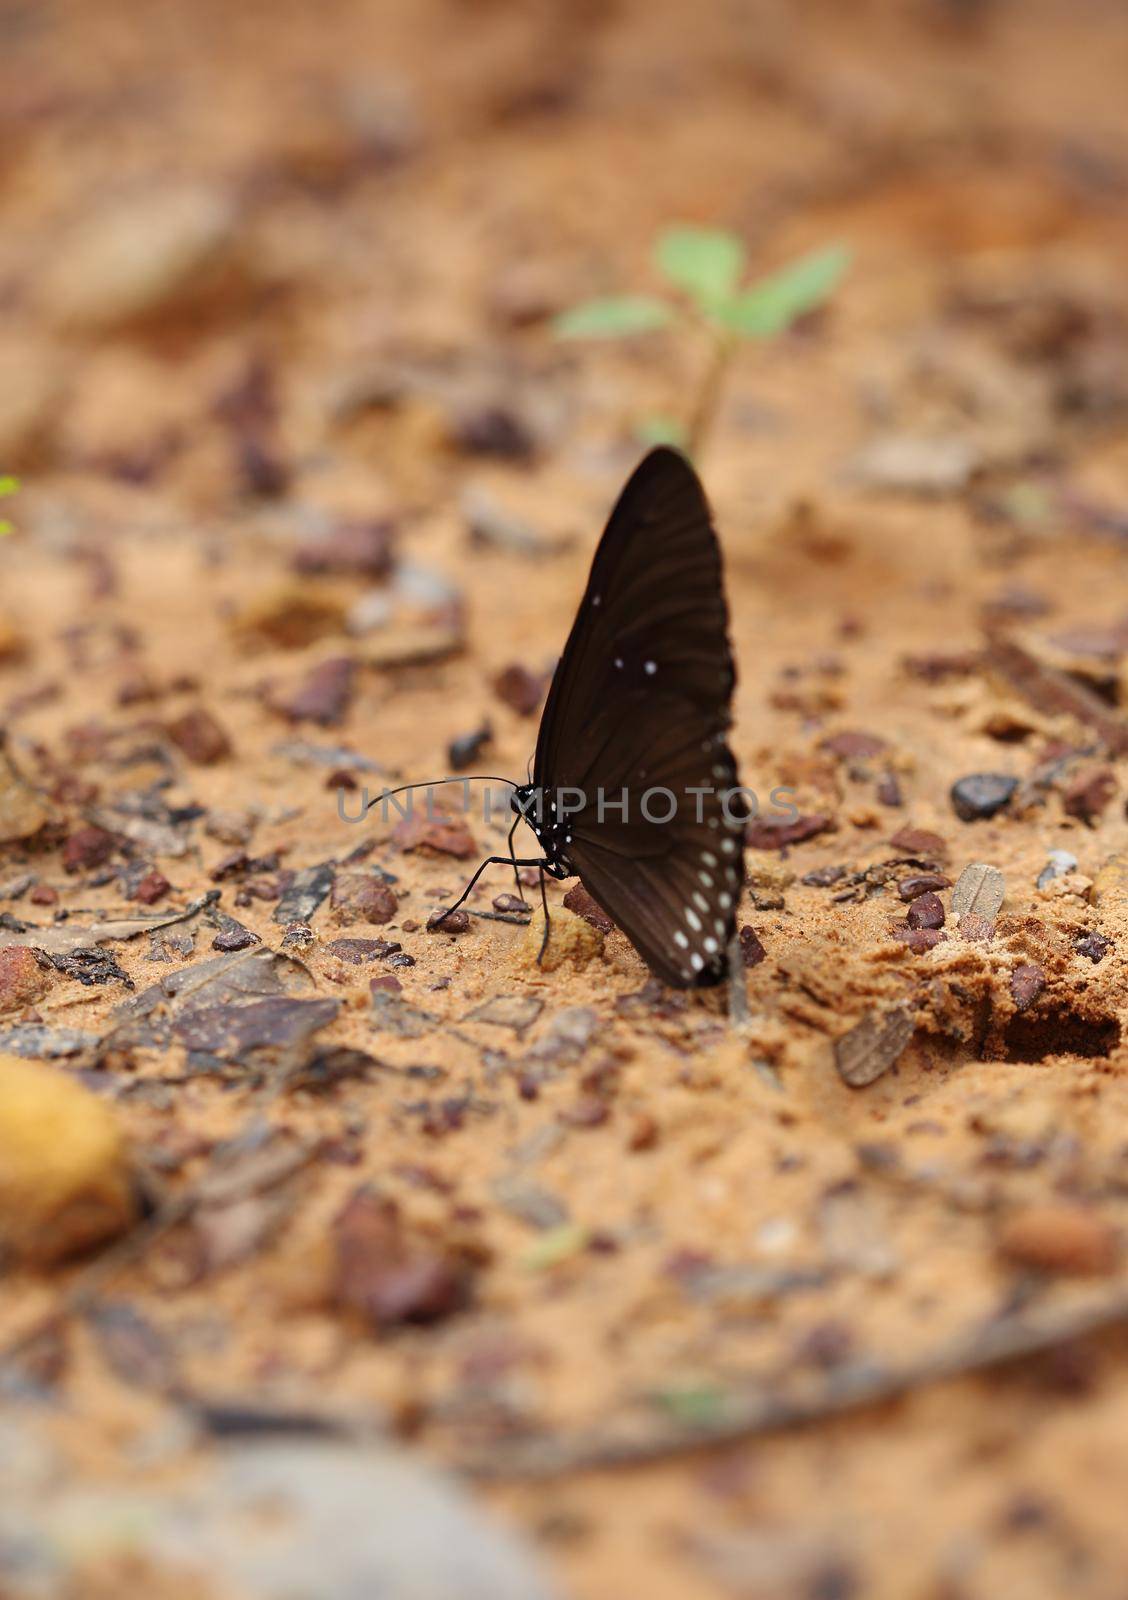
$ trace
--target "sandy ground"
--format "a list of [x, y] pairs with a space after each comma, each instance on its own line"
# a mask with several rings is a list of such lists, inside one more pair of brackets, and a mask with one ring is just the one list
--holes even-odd
[[[23, 480], [0, 551], [0, 710], [13, 763], [50, 814], [34, 839], [0, 845], [0, 911], [35, 930], [175, 913], [214, 889], [221, 898], [179, 925], [104, 944], [118, 973], [51, 973], [0, 1017], [0, 1046], [30, 1054], [30, 1026], [85, 1034], [57, 1064], [114, 1107], [155, 1214], [197, 1192], [239, 1140], [230, 1191], [142, 1246], [79, 1306], [88, 1263], [9, 1269], [0, 1306], [9, 1406], [82, 1481], [179, 1480], [170, 1417], [196, 1418], [190, 1460], [209, 1454], [208, 1408], [280, 1409], [391, 1429], [425, 1457], [475, 1474], [479, 1493], [533, 1540], [565, 1596], [903, 1598], [1124, 1596], [1125, 1318], [1072, 1338], [1072, 1311], [1123, 1305], [1128, 1186], [1126, 1009], [1128, 698], [1128, 310], [1121, 267], [1128, 238], [1128, 16], [1110, 0], [885, 4], [472, 4], [0, 4], [0, 466]], [[653, 230], [680, 218], [735, 228], [762, 270], [836, 239], [853, 259], [835, 303], [782, 340], [743, 351], [700, 464], [724, 543], [739, 681], [733, 746], [752, 789], [793, 788], [808, 836], [750, 852], [742, 916], [767, 953], [748, 973], [751, 1036], [733, 1035], [722, 996], [662, 993], [620, 932], [597, 934], [554, 902], [555, 964], [538, 971], [525, 930], [478, 917], [456, 938], [423, 926], [505, 833], [476, 814], [437, 838], [339, 820], [336, 787], [443, 774], [451, 741], [490, 725], [474, 769], [524, 777], [537, 725], [497, 691], [506, 667], [547, 674], [567, 632], [596, 538], [649, 417], [682, 411], [706, 354], [690, 335], [562, 346], [548, 318], [588, 294], [650, 287]], [[314, 1037], [216, 1039], [196, 1016], [169, 1036], [136, 997], [241, 942], [222, 913], [274, 950], [301, 920], [271, 981], [290, 998], [330, 1004]], [[913, 1369], [908, 1394], [799, 1428], [735, 1422], [751, 1400], [831, 1407], [846, 1389]], [[896, 1015], [909, 1023], [868, 1087], [842, 1082], [842, 1035]], [[1037, 1356], [943, 1382], [946, 1352], [978, 1359], [1016, 1326], [1050, 1329]], [[957, 918], [951, 888], [973, 862], [1002, 873], [1004, 898], [979, 927]], [[964, 821], [950, 786], [982, 772], [1020, 780], [997, 816]], [[905, 942], [908, 878], [937, 877], [944, 937]], [[304, 916], [277, 916], [295, 875], [322, 864], [337, 888]], [[168, 881], [151, 906], [135, 898], [151, 872]], [[470, 904], [513, 890], [499, 869]]]

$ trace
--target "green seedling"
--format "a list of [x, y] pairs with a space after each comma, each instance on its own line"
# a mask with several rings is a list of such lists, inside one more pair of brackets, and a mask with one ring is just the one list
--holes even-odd
[[[14, 477], [0, 475], [0, 499], [18, 492], [19, 486], [18, 480]], [[11, 534], [13, 530], [12, 524], [0, 517], [0, 537]]]
[[709, 348], [701, 380], [684, 423], [664, 417], [650, 417], [639, 430], [648, 442], [680, 443], [692, 457], [699, 454], [714, 423], [732, 363], [743, 341], [772, 339], [786, 332], [798, 319], [822, 306], [830, 298], [849, 264], [849, 253], [838, 244], [804, 256], [771, 276], [745, 284], [746, 254], [742, 240], [725, 231], [680, 224], [661, 231], [653, 251], [656, 269], [676, 293], [669, 296], [634, 294], [594, 299], [575, 306], [556, 319], [553, 329], [559, 338], [623, 338], [673, 328], [692, 328], [705, 333]]

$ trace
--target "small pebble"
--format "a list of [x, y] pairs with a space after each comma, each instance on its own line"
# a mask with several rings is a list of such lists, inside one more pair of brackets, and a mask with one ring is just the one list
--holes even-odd
[[130, 896], [131, 899], [145, 905], [154, 905], [172, 888], [169, 880], [158, 870], [154, 868], [145, 874], [137, 884]]
[[472, 766], [489, 743], [492, 737], [492, 729], [487, 721], [478, 729], [470, 733], [457, 737], [449, 743], [447, 753], [448, 761], [452, 771], [461, 772]]
[[1011, 976], [1009, 987], [1017, 1012], [1024, 1012], [1036, 1001], [1045, 987], [1046, 979], [1043, 969], [1035, 963], [1025, 963], [1015, 968]]
[[1098, 932], [1093, 931], [1087, 934], [1078, 940], [1075, 947], [1078, 954], [1086, 957], [1095, 964], [1099, 964], [1113, 947], [1112, 941]]
[[898, 937], [915, 954], [922, 954], [935, 947], [938, 943], [946, 941], [947, 936], [941, 929], [922, 927], [918, 928], [907, 927], [898, 933]]
[[331, 899], [331, 907], [337, 923], [347, 925], [363, 922], [381, 924], [389, 922], [398, 910], [398, 900], [393, 890], [380, 878], [369, 872], [339, 872], [334, 882]]
[[887, 771], [879, 780], [876, 787], [876, 797], [879, 803], [889, 808], [900, 808], [904, 803], [903, 796], [899, 781], [893, 772]]
[[979, 773], [965, 776], [951, 786], [950, 799], [956, 815], [965, 822], [988, 819], [995, 816], [1008, 805], [1018, 787], [1018, 779], [1004, 774]]
[[1039, 874], [1035, 884], [1039, 888], [1043, 888], [1054, 879], [1065, 875], [1075, 870], [1078, 866], [1078, 859], [1068, 851], [1057, 849], [1048, 852], [1046, 865]]
[[912, 901], [906, 914], [906, 921], [910, 929], [926, 929], [935, 930], [941, 928], [945, 920], [945, 909], [938, 896], [933, 892], [925, 892]]
[[572, 1105], [562, 1110], [559, 1114], [560, 1120], [573, 1127], [590, 1128], [600, 1126], [608, 1120], [609, 1109], [604, 1100], [595, 1095], [583, 1095]]
[[977, 913], [987, 919], [995, 917], [1002, 905], [1005, 897], [1005, 880], [1001, 871], [988, 863], [972, 863], [966, 867], [960, 875], [952, 894], [951, 907], [953, 913], [959, 920], [969, 913]]
[[496, 696], [518, 714], [522, 716], [532, 716], [539, 708], [544, 692], [544, 682], [539, 676], [532, 674], [523, 664], [512, 664], [495, 676], [492, 687]]
[[767, 951], [751, 926], [746, 925], [739, 930], [739, 940], [743, 965], [747, 968], [754, 967], [766, 959]]
[[911, 858], [928, 860], [945, 855], [947, 851], [947, 845], [943, 837], [930, 830], [907, 826], [898, 830], [890, 839], [890, 844], [905, 856]]
[[816, 887], [829, 887], [841, 880], [846, 874], [847, 868], [842, 865], [829, 865], [812, 871], [802, 876], [801, 881], [804, 885]]
[[846, 760], [862, 760], [882, 755], [888, 748], [887, 742], [879, 736], [856, 730], [846, 730], [828, 737], [821, 742], [821, 748]]
[[0, 1013], [30, 1006], [43, 997], [51, 986], [52, 976], [45, 961], [42, 966], [32, 950], [19, 946], [0, 947]]
[[773, 850], [804, 842], [823, 833], [835, 831], [838, 825], [834, 817], [828, 813], [818, 812], [802, 815], [790, 821], [780, 818], [750, 818], [746, 828], [746, 843], [751, 848], [759, 850]]
[[321, 726], [334, 726], [343, 720], [353, 697], [357, 664], [349, 657], [334, 657], [317, 664], [292, 690], [270, 697], [271, 708], [291, 721], [311, 721]]
[[376, 518], [368, 521], [348, 521], [337, 524], [321, 536], [309, 539], [299, 545], [294, 554], [293, 562], [294, 570], [303, 575], [341, 575], [377, 578], [386, 578], [392, 566], [395, 528], [389, 519]]
[[493, 909], [499, 913], [522, 914], [529, 912], [531, 908], [524, 900], [511, 893], [504, 893], [495, 897], [492, 902]]
[[1085, 1276], [1106, 1275], [1114, 1269], [1119, 1254], [1116, 1233], [1107, 1221], [1086, 1207], [1066, 1202], [1048, 1202], [1029, 1206], [1016, 1212], [1005, 1221], [1000, 1232], [998, 1246], [1001, 1254], [1010, 1262], [1021, 1267], [1049, 1273]]
[[901, 880], [898, 885], [898, 894], [902, 901], [909, 902], [928, 892], [950, 887], [952, 881], [941, 873], [920, 873]]
[[88, 826], [78, 830], [67, 839], [63, 852], [63, 865], [66, 872], [71, 873], [93, 869], [103, 865], [115, 851], [119, 840], [116, 835], [96, 826]]
[[1115, 793], [1117, 787], [1115, 775], [1108, 767], [1086, 769], [1080, 773], [1067, 785], [1062, 795], [1062, 803], [1065, 814], [1082, 821], [1091, 827], [1095, 825]]
[[452, 420], [451, 439], [456, 448], [467, 454], [493, 457], [505, 460], [529, 461], [536, 452], [536, 441], [525, 419], [511, 408], [503, 405], [487, 405], [466, 410]]
[[169, 724], [166, 730], [169, 738], [193, 763], [201, 765], [214, 765], [231, 754], [231, 743], [225, 731], [212, 714], [203, 708], [195, 708]]
[[427, 919], [426, 931], [457, 935], [465, 932], [470, 928], [471, 918], [467, 911], [459, 909], [444, 913], [441, 909], [432, 913]]

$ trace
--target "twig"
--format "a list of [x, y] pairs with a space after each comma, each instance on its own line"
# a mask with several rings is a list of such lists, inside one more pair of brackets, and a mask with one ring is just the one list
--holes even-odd
[[[749, 1040], [752, 1032], [752, 1021], [747, 994], [747, 979], [739, 936], [734, 935], [727, 949], [729, 1022], [734, 1032], [743, 1039]], [[782, 1085], [777, 1072], [766, 1062], [753, 1054], [752, 1063], [759, 1076], [773, 1089], [780, 1090]]]
[[691, 459], [697, 459], [712, 428], [721, 400], [728, 371], [737, 349], [735, 340], [730, 336], [715, 334], [710, 362], [705, 371], [687, 427], [687, 449]]
[[1052, 1308], [1040, 1314], [1000, 1320], [960, 1335], [914, 1362], [887, 1370], [859, 1362], [845, 1368], [814, 1392], [784, 1395], [756, 1391], [726, 1395], [724, 1414], [698, 1425], [658, 1429], [580, 1432], [564, 1437], [538, 1437], [496, 1442], [488, 1455], [471, 1457], [457, 1464], [464, 1474], [477, 1478], [549, 1477], [574, 1472], [640, 1464], [743, 1440], [815, 1425], [842, 1415], [887, 1403], [922, 1387], [978, 1373], [1050, 1350], [1075, 1338], [1106, 1331], [1128, 1321], [1128, 1287], [1121, 1287], [1111, 1296], [1079, 1306]]
[[742, 1034], [750, 1026], [750, 1013], [747, 995], [747, 984], [742, 951], [738, 935], [734, 935], [727, 950], [729, 1019], [733, 1029]]

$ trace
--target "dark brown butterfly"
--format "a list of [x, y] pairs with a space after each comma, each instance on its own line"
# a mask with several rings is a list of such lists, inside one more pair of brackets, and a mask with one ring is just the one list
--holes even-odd
[[702, 486], [688, 461], [672, 449], [658, 448], [642, 460], [617, 501], [595, 554], [588, 584], [552, 683], [541, 721], [531, 782], [515, 788], [512, 809], [532, 827], [544, 856], [522, 861], [511, 855], [484, 861], [455, 907], [461, 904], [485, 867], [496, 861], [536, 867], [556, 879], [578, 876], [591, 896], [632, 942], [654, 974], [674, 987], [709, 986], [725, 979], [743, 876], [744, 814], [734, 758], [727, 741], [734, 676], [720, 551]]

